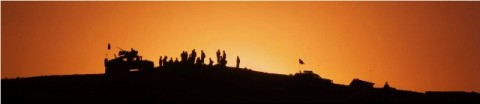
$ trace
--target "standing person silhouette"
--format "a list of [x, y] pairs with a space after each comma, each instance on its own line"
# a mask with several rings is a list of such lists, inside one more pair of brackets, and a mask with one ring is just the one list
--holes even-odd
[[221, 55], [219, 48], [216, 53], [217, 60], [217, 64], [221, 65], [220, 64], [221, 62], [221, 58], [220, 53]]
[[168, 62], [167, 64], [168, 60], [167, 62], [168, 56], [164, 56], [163, 59], [162, 63], [164, 67], [169, 65], [168, 64]]
[[162, 59], [162, 56], [160, 56], [159, 61], [159, 67], [162, 67], [162, 61], [163, 63]]
[[187, 63], [188, 57], [188, 52], [186, 51], [182, 51], [181, 56], [181, 63]]
[[236, 68], [239, 69], [240, 59], [238, 55], [237, 57], [237, 61]]
[[223, 50], [223, 54], [221, 62], [221, 66], [225, 67], [227, 63], [226, 57], [226, 53], [225, 50]]
[[196, 53], [195, 49], [193, 49], [188, 60], [189, 62], [189, 64], [195, 64], [195, 63], [196, 59], [195, 61], [196, 57]]
[[223, 60], [226, 60], [226, 53], [224, 49], [223, 51], [223, 58], [222, 56]]
[[[203, 65], [204, 64], [204, 60], [206, 56], [203, 50], [201, 50], [201, 60], [200, 61], [202, 62], [199, 62]], [[197, 61], [197, 63], [198, 63], [198, 62]]]

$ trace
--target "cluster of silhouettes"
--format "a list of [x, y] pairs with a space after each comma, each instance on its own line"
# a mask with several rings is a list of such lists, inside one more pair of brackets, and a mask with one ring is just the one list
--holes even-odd
[[[201, 52], [200, 57], [197, 57], [197, 53], [195, 49], [193, 49], [189, 55], [187, 51], [183, 51], [180, 55], [181, 59], [180, 62], [176, 57], [174, 61], [172, 56], [169, 60], [167, 59], [170, 57], [166, 56], [160, 56], [159, 61], [159, 67], [167, 67], [174, 64], [193, 65], [207, 65], [205, 62], [206, 55], [205, 54], [203, 50], [201, 50]], [[217, 63], [216, 66], [219, 66], [226, 67], [227, 62], [226, 57], [226, 53], [224, 49], [223, 51], [223, 55], [221, 55], [220, 50], [217, 50], [216, 55], [217, 59]], [[208, 66], [214, 66], [213, 64], [214, 62], [210, 56]], [[238, 56], [237, 57], [237, 61], [236, 68], [239, 68], [240, 60]]]

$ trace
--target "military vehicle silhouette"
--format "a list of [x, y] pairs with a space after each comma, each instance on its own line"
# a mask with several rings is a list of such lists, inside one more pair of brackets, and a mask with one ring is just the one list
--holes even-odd
[[120, 48], [119, 47], [120, 50], [118, 54], [120, 56], [110, 60], [109, 61], [106, 57], [105, 60], [105, 74], [108, 75], [120, 75], [127, 74], [133, 71], [137, 71], [141, 72], [148, 71], [152, 71], [154, 67], [154, 65], [153, 61], [146, 60], [142, 60], [142, 56], [139, 56], [137, 51], [132, 48], [131, 51], [127, 51]]

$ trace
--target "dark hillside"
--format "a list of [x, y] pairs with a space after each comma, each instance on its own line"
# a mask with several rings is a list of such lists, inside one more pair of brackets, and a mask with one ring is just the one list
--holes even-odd
[[[433, 97], [423, 93], [391, 89], [377, 88], [358, 88], [345, 85], [341, 85], [330, 83], [329, 79], [317, 78], [311, 79], [293, 76], [260, 72], [247, 69], [241, 69], [225, 67], [210, 66], [199, 66], [195, 67], [183, 67], [157, 68], [150, 72], [134, 72], [123, 75], [108, 75], [100, 74], [78, 75], [50, 76], [33, 77], [29, 78], [7, 79], [2, 79], [2, 103], [21, 103], [32, 102], [58, 103], [81, 102], [89, 103], [94, 102], [122, 103], [129, 102], [178, 103], [289, 103], [437, 103], [446, 100], [458, 103], [469, 103], [478, 104], [480, 97], [478, 93], [464, 93], [448, 94], [437, 94]], [[443, 97], [451, 98], [445, 100]]]

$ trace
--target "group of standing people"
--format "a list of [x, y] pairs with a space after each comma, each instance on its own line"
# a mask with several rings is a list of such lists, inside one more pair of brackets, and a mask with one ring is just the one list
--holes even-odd
[[[159, 61], [159, 67], [161, 67], [168, 66], [172, 64], [179, 63], [186, 65], [206, 65], [205, 60], [206, 56], [203, 50], [201, 50], [201, 52], [200, 57], [197, 57], [197, 53], [195, 49], [193, 49], [189, 55], [187, 51], [183, 51], [180, 55], [181, 59], [180, 62], [176, 57], [174, 61], [172, 56], [168, 62], [168, 56], [160, 56]], [[216, 54], [217, 60], [217, 64], [215, 65], [226, 67], [227, 62], [226, 57], [226, 53], [224, 49], [223, 51], [223, 55], [221, 55], [220, 50], [217, 50]], [[236, 68], [239, 68], [240, 60], [238, 56], [237, 57], [237, 61]], [[208, 66], [213, 66], [213, 61], [210, 57]]]

